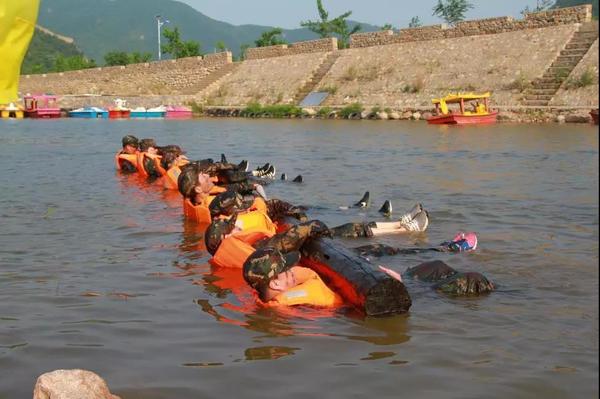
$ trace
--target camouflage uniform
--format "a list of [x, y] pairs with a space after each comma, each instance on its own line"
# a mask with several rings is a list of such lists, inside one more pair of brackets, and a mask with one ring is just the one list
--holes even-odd
[[274, 248], [283, 253], [294, 251], [298, 251], [308, 239], [326, 236], [330, 236], [330, 232], [326, 225], [322, 222], [317, 220], [311, 220], [313, 221], [304, 222], [294, 226], [284, 232], [276, 234], [272, 237], [260, 240], [253, 245], [257, 249], [270, 247]]

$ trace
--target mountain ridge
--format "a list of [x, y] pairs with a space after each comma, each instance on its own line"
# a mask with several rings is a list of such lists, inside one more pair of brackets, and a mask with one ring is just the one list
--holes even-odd
[[[239, 55], [241, 44], [248, 44], [252, 46], [261, 33], [275, 27], [250, 24], [236, 25], [214, 19], [186, 4], [173, 0], [129, 0], [125, 1], [103, 0], [83, 3], [79, 0], [42, 0], [38, 20], [39, 24], [49, 29], [74, 38], [79, 48], [89, 57], [102, 64], [104, 55], [110, 51], [150, 52], [156, 57], [157, 49], [157, 28], [155, 16], [160, 14], [171, 22], [163, 27], [179, 27], [183, 40], [195, 40], [201, 43], [203, 52], [208, 53], [212, 52], [218, 41], [223, 41], [235, 55]], [[297, 29], [283, 29], [284, 38], [289, 42], [294, 42], [319, 38], [315, 33], [303, 28]], [[372, 31], [380, 29], [373, 25], [360, 23], [364, 31]]]

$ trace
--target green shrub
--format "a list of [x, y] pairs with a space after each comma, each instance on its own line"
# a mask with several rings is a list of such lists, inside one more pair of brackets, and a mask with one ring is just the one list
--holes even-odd
[[263, 113], [263, 107], [258, 103], [249, 103], [246, 108], [245, 108], [240, 112], [240, 116], [246, 117], [249, 116], [257, 116]]
[[327, 118], [330, 113], [332, 112], [332, 108], [328, 107], [323, 107], [319, 109], [317, 113], [318, 116], [323, 118]]
[[251, 103], [240, 112], [240, 116], [248, 117], [249, 116], [259, 117], [262, 116], [267, 116], [275, 118], [282, 118], [294, 116], [302, 116], [302, 109], [294, 105], [286, 104], [279, 104], [267, 105], [263, 106], [258, 103]]
[[347, 106], [341, 109], [340, 114], [343, 118], [348, 118], [353, 114], [360, 114], [363, 110], [363, 106], [359, 103], [355, 103]]
[[188, 102], [188, 105], [191, 107], [193, 114], [198, 115], [202, 115], [204, 111], [203, 106], [200, 104], [199, 104], [194, 100]]
[[572, 78], [567, 82], [566, 89], [574, 89], [586, 87], [592, 85], [596, 82], [596, 77], [593, 69], [589, 67], [580, 75]]

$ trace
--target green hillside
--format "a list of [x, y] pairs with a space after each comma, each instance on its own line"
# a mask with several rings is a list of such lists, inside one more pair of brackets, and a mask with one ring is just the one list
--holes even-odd
[[586, 4], [592, 4], [593, 6], [593, 15], [596, 20], [598, 18], [598, 14], [599, 0], [557, 0], [555, 6], [556, 8], [568, 7]]
[[[162, 15], [171, 22], [167, 27], [179, 27], [184, 40], [194, 40], [202, 42], [202, 52], [212, 52], [217, 42], [222, 40], [237, 55], [241, 45], [245, 43], [252, 44], [263, 32], [274, 28], [269, 26], [249, 25], [237, 26], [212, 19], [187, 5], [174, 0], [128, 0], [124, 1], [104, 0], [85, 1], [77, 0], [42, 0], [39, 15], [39, 24], [74, 38], [79, 46], [88, 57], [102, 64], [104, 54], [112, 50], [150, 52], [155, 55], [157, 51], [157, 30], [155, 16]], [[284, 30], [285, 39], [289, 42], [313, 39], [318, 36], [305, 29]], [[375, 26], [363, 25], [363, 30], [368, 31], [377, 30]]]
[[84, 54], [72, 43], [69, 43], [56, 37], [42, 31], [36, 28], [31, 42], [23, 63], [21, 71], [22, 74], [42, 73], [52, 71], [55, 66], [56, 60], [59, 56], [65, 57], [80, 56]]

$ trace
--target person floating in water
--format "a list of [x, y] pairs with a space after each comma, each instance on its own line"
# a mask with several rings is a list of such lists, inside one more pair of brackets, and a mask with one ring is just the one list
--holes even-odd
[[137, 172], [138, 152], [139, 141], [137, 137], [131, 135], [127, 135], [122, 138], [122, 148], [115, 156], [115, 162], [117, 169], [123, 173], [133, 173]]

